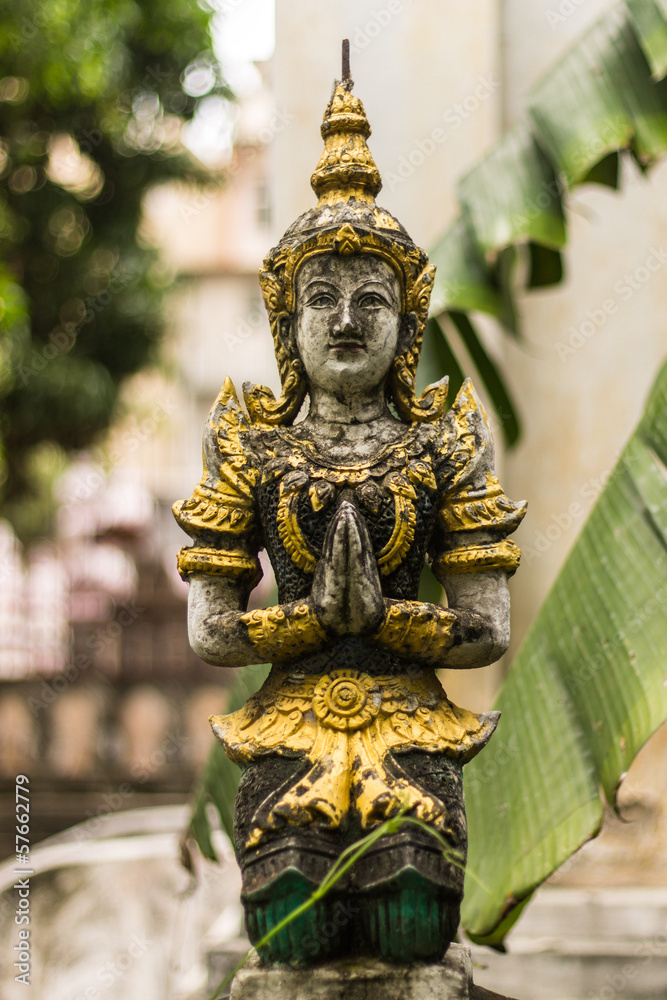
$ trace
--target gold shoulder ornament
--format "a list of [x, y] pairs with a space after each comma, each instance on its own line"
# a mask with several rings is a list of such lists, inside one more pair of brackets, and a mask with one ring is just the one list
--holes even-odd
[[228, 377], [209, 414], [204, 442], [202, 479], [189, 499], [176, 502], [172, 509], [177, 522], [193, 538], [195, 545], [179, 550], [177, 566], [183, 579], [194, 573], [233, 577], [252, 589], [262, 577], [255, 540], [256, 522], [253, 491], [259, 472], [253, 465], [242, 437], [244, 431], [250, 430], [248, 421], [240, 407], [232, 381]]
[[[513, 501], [507, 497], [493, 471], [494, 451], [486, 414], [470, 380], [466, 378], [446, 419], [451, 433], [444, 440], [441, 458], [450, 462], [454, 469], [437, 515], [439, 534], [445, 548], [434, 556], [432, 566], [434, 573], [439, 580], [448, 575], [500, 569], [512, 575], [519, 565], [520, 551], [517, 545], [504, 537], [516, 529], [526, 513], [526, 503]], [[480, 538], [479, 532], [491, 532], [491, 539]]]

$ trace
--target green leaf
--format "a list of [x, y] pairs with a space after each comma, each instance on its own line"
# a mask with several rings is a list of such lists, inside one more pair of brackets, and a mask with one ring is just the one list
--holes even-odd
[[562, 256], [559, 252], [531, 241], [528, 245], [529, 259], [529, 275], [527, 283], [529, 288], [544, 287], [559, 283], [563, 276], [563, 265]]
[[454, 400], [466, 376], [451, 346], [441, 322], [431, 318], [426, 325], [425, 339], [432, 347], [433, 356], [436, 360], [437, 367], [430, 382], [447, 375], [449, 379], [448, 398], [450, 402]]
[[464, 313], [452, 311], [448, 314], [457, 330], [478, 371], [497, 414], [505, 443], [510, 447], [518, 440], [520, 433], [520, 425], [517, 412], [509, 390], [496, 363], [487, 353], [468, 317]]
[[425, 561], [421, 573], [419, 585], [418, 600], [424, 602], [438, 605], [442, 604], [443, 596], [443, 588], [433, 573], [427, 561]]
[[582, 183], [594, 183], [609, 187], [614, 190], [618, 190], [619, 182], [620, 157], [618, 152], [612, 152], [593, 166], [582, 180]]
[[432, 297], [432, 311], [437, 314], [447, 309], [478, 310], [496, 316], [499, 320], [503, 316], [504, 308], [502, 296], [490, 272], [476, 238], [469, 215], [465, 212], [453, 224], [429, 254], [430, 261], [437, 266]]
[[[172, 143], [169, 122], [192, 119], [199, 102], [182, 88], [189, 72], [207, 62], [217, 67], [208, 27], [214, 16], [212, 7], [187, 0], [164, 0], [160, 3], [123, 0], [24, 0], [20, 4], [0, 3], [0, 52], [4, 85], [0, 109], [3, 171], [0, 177], [0, 297], [6, 305], [0, 327], [0, 445], [0, 509], [25, 541], [47, 533], [54, 504], [43, 503], [27, 467], [36, 447], [52, 441], [65, 451], [80, 450], [96, 442], [117, 413], [116, 403], [123, 381], [156, 358], [156, 349], [165, 328], [163, 309], [170, 274], [140, 230], [145, 191], [170, 179], [201, 180], [212, 175], [196, 166], [194, 158]], [[211, 75], [211, 89], [221, 96], [225, 91], [219, 70]], [[24, 186], [17, 187], [12, 179], [18, 167], [24, 173]], [[23, 317], [17, 322], [16, 303], [22, 303]], [[33, 516], [39, 508], [45, 511], [41, 521]], [[59, 160], [67, 169], [51, 170]]]
[[[579, 183], [597, 183], [616, 189], [619, 183], [620, 152], [626, 149], [643, 171], [667, 151], [667, 67], [667, 0], [628, 0], [609, 9], [543, 78], [531, 92], [526, 119], [509, 131], [459, 183], [460, 215], [435, 245], [430, 257], [437, 265], [432, 310], [435, 317], [447, 311], [463, 313], [482, 312], [497, 318], [508, 332], [518, 336], [520, 325], [517, 297], [520, 273], [529, 289], [556, 284], [563, 278], [563, 264], [559, 251], [566, 241], [566, 225], [562, 194]], [[517, 269], [517, 247], [527, 245], [527, 268]]]
[[[472, 939], [497, 946], [519, 915], [522, 902], [579, 847], [598, 832], [602, 819], [602, 796], [613, 804], [618, 786], [640, 748], [667, 718], [667, 667], [664, 654], [664, 613], [667, 589], [667, 364], [654, 385], [642, 420], [631, 437], [517, 655], [495, 706], [502, 711], [501, 725], [489, 748], [466, 767], [466, 796], [470, 834], [469, 868], [477, 879], [468, 879], [462, 920]], [[528, 548], [523, 558], [538, 557]]]
[[595, 165], [608, 154], [635, 143], [639, 155], [650, 161], [667, 149], [667, 102], [663, 83], [653, 83], [649, 65], [624, 7], [618, 6], [597, 22], [577, 45], [539, 82], [530, 95], [530, 113], [538, 140], [570, 187], [583, 181]]
[[502, 304], [501, 322], [505, 330], [517, 338], [521, 338], [520, 322], [516, 296], [517, 290], [517, 270], [519, 259], [519, 251], [516, 245], [509, 245], [500, 250], [495, 264], [494, 273], [500, 291]]
[[553, 248], [562, 247], [566, 241], [565, 219], [561, 198], [561, 186], [550, 162], [537, 144], [526, 123], [522, 122], [506, 134], [485, 158], [461, 180], [458, 187], [460, 201], [468, 209], [477, 240], [489, 260], [494, 261], [499, 249], [512, 243], [531, 240]]
[[625, 0], [636, 31], [651, 68], [654, 79], [661, 80], [667, 73], [667, 25], [664, 20], [667, 13], [667, 2], [663, 0]]
[[211, 805], [217, 810], [223, 828], [233, 843], [233, 823], [234, 803], [241, 771], [227, 757], [220, 745], [216, 743], [212, 748], [196, 795], [194, 808], [188, 832], [194, 839], [204, 857], [215, 862], [219, 860], [212, 841], [212, 831], [207, 808]]

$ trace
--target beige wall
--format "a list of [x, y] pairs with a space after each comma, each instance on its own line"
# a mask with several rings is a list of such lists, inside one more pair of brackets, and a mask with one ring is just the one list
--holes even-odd
[[508, 344], [505, 354], [507, 372], [525, 413], [525, 435], [521, 446], [506, 458], [507, 479], [516, 494], [529, 497], [530, 511], [517, 537], [524, 550], [524, 564], [515, 579], [515, 632], [520, 635], [532, 619], [622, 447], [640, 417], [648, 391], [667, 350], [667, 165], [660, 165], [645, 182], [629, 171], [621, 194], [590, 186], [571, 198], [569, 214], [570, 244], [565, 258], [569, 276], [561, 287], [523, 297], [524, 327], [530, 342], [526, 350]]
[[604, 12], [616, 4], [615, 0], [508, 0], [503, 0], [500, 41], [503, 72], [503, 116], [506, 127], [514, 124], [523, 112], [527, 91], [589, 28]]
[[[620, 193], [591, 185], [575, 190], [568, 203], [569, 244], [565, 254], [566, 281], [557, 288], [523, 295], [522, 308], [527, 344], [525, 349], [506, 341], [504, 355], [507, 372], [525, 415], [525, 437], [519, 448], [506, 457], [506, 480], [515, 494], [529, 498], [529, 514], [516, 537], [524, 550], [524, 562], [514, 581], [514, 632], [517, 640], [523, 635], [575, 539], [600, 488], [641, 413], [648, 390], [667, 351], [667, 258], [661, 259], [660, 250], [667, 252], [667, 169], [661, 164], [645, 180], [628, 164]], [[503, 9], [504, 110], [508, 125], [520, 118], [531, 85], [612, 3], [608, 0], [563, 3], [559, 0], [507, 0]]]

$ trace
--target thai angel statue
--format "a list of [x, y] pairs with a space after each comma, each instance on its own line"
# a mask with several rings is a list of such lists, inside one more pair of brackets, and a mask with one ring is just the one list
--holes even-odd
[[[358, 953], [400, 962], [440, 959], [458, 929], [467, 839], [461, 768], [485, 746], [497, 723], [498, 713], [475, 714], [450, 703], [437, 677], [439, 668], [476, 668], [495, 662], [507, 648], [509, 633], [508, 577], [518, 568], [519, 550], [508, 538], [525, 514], [525, 504], [508, 500], [494, 473], [494, 447], [484, 410], [469, 379], [446, 412], [447, 379], [415, 395], [415, 377], [436, 269], [395, 218], [374, 202], [382, 182], [366, 142], [370, 129], [362, 104], [346, 78], [335, 87], [321, 128], [325, 148], [311, 181], [319, 202], [291, 225], [259, 271], [283, 391], [278, 399], [264, 386], [244, 385], [245, 410], [227, 379], [208, 417], [203, 444], [204, 472], [191, 497], [174, 505], [175, 517], [193, 543], [179, 552], [179, 572], [189, 583], [189, 633], [194, 651], [208, 663], [234, 667], [257, 663], [273, 664], [267, 681], [240, 711], [212, 718], [214, 734], [242, 772], [235, 808], [234, 846], [241, 870], [247, 930], [253, 944], [311, 894], [346, 848], [394, 815], [417, 818], [378, 840], [327, 895], [273, 937], [260, 953], [264, 963], [303, 966]], [[258, 553], [265, 548], [277, 579], [277, 605], [248, 611], [248, 597], [261, 576]], [[419, 601], [418, 586], [425, 559], [445, 591], [446, 606]]]

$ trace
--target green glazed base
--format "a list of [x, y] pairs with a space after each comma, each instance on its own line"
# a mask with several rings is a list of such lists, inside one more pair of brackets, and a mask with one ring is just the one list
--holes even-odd
[[[258, 951], [262, 960], [267, 965], [279, 964], [302, 967], [326, 961], [343, 954], [346, 950], [349, 920], [342, 919], [338, 914], [343, 908], [340, 898], [332, 895], [314, 904], [275, 935]], [[251, 942], [255, 945], [297, 907], [306, 902], [317, 887], [298, 872], [293, 870], [284, 873], [271, 885], [269, 898], [256, 899], [245, 897], [244, 902], [248, 935]], [[261, 893], [265, 898], [266, 890]]]
[[361, 907], [361, 925], [366, 953], [386, 961], [405, 963], [416, 961], [439, 961], [444, 955], [447, 947], [456, 935], [459, 922], [459, 903], [449, 898], [413, 870], [407, 870], [384, 886], [380, 895], [358, 896]]
[[[459, 903], [445, 895], [413, 869], [406, 869], [384, 886], [379, 894], [330, 895], [315, 903], [276, 934], [258, 951], [264, 964], [306, 967], [338, 958], [364, 954], [396, 963], [440, 960], [456, 933], [459, 920]], [[256, 897], [244, 896], [247, 931], [254, 946], [296, 908], [308, 900], [316, 886], [294, 869], [283, 873]]]

